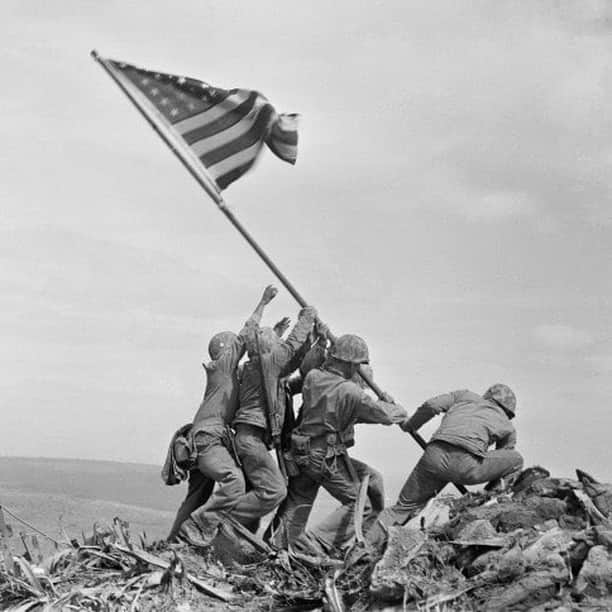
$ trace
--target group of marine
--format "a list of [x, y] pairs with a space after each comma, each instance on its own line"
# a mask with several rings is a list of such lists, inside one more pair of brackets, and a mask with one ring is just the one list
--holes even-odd
[[[508, 386], [496, 383], [482, 395], [466, 390], [453, 391], [425, 401], [411, 416], [386, 393], [380, 399], [368, 391], [359, 371], [372, 375], [367, 344], [358, 335], [333, 336], [310, 305], [301, 309], [291, 333], [287, 317], [272, 327], [260, 326], [265, 306], [274, 298], [278, 290], [268, 285], [250, 318], [238, 334], [226, 331], [213, 335], [208, 347], [210, 361], [203, 364], [207, 379], [204, 397], [192, 423], [181, 428], [172, 439], [163, 475], [169, 485], [188, 478], [188, 491], [169, 534], [168, 541], [182, 540], [199, 547], [210, 545], [223, 516], [230, 516], [255, 534], [263, 517], [276, 510], [263, 538], [275, 546], [315, 554], [336, 555], [355, 541], [355, 522], [353, 517], [362, 481], [368, 483], [363, 518], [364, 540], [375, 547], [383, 544], [390, 525], [403, 525], [449, 483], [468, 485], [487, 483], [486, 488], [497, 492], [508, 486], [522, 470], [523, 458], [515, 449], [516, 433], [511, 422], [516, 412], [516, 397]], [[398, 425], [405, 432], [414, 432], [439, 413], [444, 416], [393, 505], [386, 509], [382, 475], [370, 466], [348, 455], [354, 443], [356, 423]], [[320, 486], [342, 505], [315, 526], [307, 529], [307, 523]], [[293, 397], [302, 394], [300, 410], [294, 411]]]

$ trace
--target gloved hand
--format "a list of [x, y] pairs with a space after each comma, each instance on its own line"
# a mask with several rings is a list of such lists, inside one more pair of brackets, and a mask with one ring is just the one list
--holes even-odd
[[315, 321], [315, 334], [320, 338], [328, 339], [330, 335], [330, 331], [328, 326], [318, 318]]
[[411, 432], [414, 430], [413, 429], [410, 424], [410, 418], [408, 418], [398, 425], [404, 432]]
[[316, 308], [313, 306], [308, 305], [304, 307], [300, 310], [299, 316], [300, 318], [307, 317], [307, 318], [316, 319], [318, 314]]

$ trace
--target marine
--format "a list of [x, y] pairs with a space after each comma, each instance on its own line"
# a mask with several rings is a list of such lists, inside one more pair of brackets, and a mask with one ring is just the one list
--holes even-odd
[[516, 431], [511, 421], [516, 415], [517, 403], [515, 393], [506, 384], [494, 384], [483, 395], [467, 390], [460, 390], [437, 396], [425, 401], [412, 416], [400, 424], [402, 431], [415, 432], [436, 415], [443, 414], [440, 426], [432, 436], [422, 456], [403, 486], [396, 503], [382, 512], [366, 536], [366, 540], [375, 546], [385, 540], [385, 527], [404, 524], [449, 483], [468, 485], [488, 483], [487, 489], [503, 490], [513, 482], [523, 468], [523, 457], [515, 448], [517, 440]]
[[[300, 472], [289, 480], [288, 493], [276, 517], [275, 543], [327, 553], [342, 547], [349, 542], [354, 534], [353, 515], [361, 480], [368, 474], [373, 484], [364, 509], [366, 525], [374, 519], [376, 514], [383, 507], [382, 477], [370, 466], [349, 456], [348, 450], [354, 443], [354, 424], [361, 423], [392, 425], [402, 423], [408, 414], [387, 395], [384, 400], [372, 399], [354, 379], [360, 365], [369, 362], [368, 347], [363, 339], [355, 335], [347, 334], [338, 338], [330, 349], [328, 359], [321, 367], [312, 369], [305, 377], [303, 385], [303, 404], [300, 423], [292, 435], [291, 453]], [[307, 534], [305, 528], [320, 486], [327, 491], [343, 505]]]
[[258, 529], [260, 519], [278, 506], [286, 494], [286, 483], [279, 466], [269, 452], [280, 438], [285, 418], [285, 409], [283, 380], [297, 368], [306, 349], [317, 313], [314, 307], [306, 306], [300, 311], [296, 324], [285, 341], [279, 336], [286, 324], [272, 328], [253, 325], [245, 332], [244, 339], [248, 359], [244, 364], [239, 386], [237, 407], [231, 423], [235, 431], [235, 445], [236, 453], [249, 487], [234, 488], [225, 496], [221, 490], [215, 491], [209, 501], [193, 513], [180, 531], [188, 541], [199, 546], [206, 546], [214, 536], [220, 520], [219, 511], [225, 511], [233, 518], [254, 532]]
[[186, 498], [180, 507], [168, 538], [171, 542], [180, 534], [189, 541], [190, 527], [190, 522], [184, 523], [194, 511], [210, 502], [215, 482], [217, 486], [213, 496], [216, 509], [223, 509], [245, 491], [245, 481], [242, 469], [238, 464], [233, 449], [233, 432], [229, 429], [238, 407], [239, 392], [238, 365], [246, 350], [247, 338], [257, 327], [261, 321], [264, 309], [276, 296], [278, 290], [272, 285], [266, 287], [254, 311], [238, 334], [228, 331], [219, 332], [212, 337], [208, 346], [210, 361], [203, 363], [207, 378], [205, 392], [199, 408], [195, 415], [190, 432], [195, 464], [189, 475], [189, 486]]

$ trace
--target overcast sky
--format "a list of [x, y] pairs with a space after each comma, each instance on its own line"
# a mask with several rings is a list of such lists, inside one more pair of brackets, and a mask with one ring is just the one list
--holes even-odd
[[[571, 476], [575, 466], [612, 481], [612, 66], [612, 12], [609, 2], [269, 2], [4, 0], [0, 9], [1, 63], [3, 70], [0, 163], [0, 453], [161, 462], [171, 433], [194, 416], [206, 381], [201, 364], [210, 335], [224, 329], [239, 329], [272, 276], [90, 56], [91, 51], [153, 69], [191, 76], [224, 87], [258, 88], [283, 112], [302, 113], [298, 162], [294, 168], [265, 153], [257, 168], [225, 191], [227, 203], [336, 333], [357, 332], [369, 341], [376, 380], [410, 410], [432, 395], [459, 388], [481, 391], [498, 380], [517, 391], [519, 444], [528, 464], [542, 464], [558, 475]], [[392, 496], [420, 454], [413, 441], [396, 427], [360, 426], [355, 454], [383, 470]], [[265, 320], [297, 313], [296, 303], [282, 290]]]

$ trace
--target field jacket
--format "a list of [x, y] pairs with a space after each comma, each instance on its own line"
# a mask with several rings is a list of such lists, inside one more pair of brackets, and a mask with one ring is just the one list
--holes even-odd
[[251, 317], [236, 337], [232, 343], [225, 347], [222, 353], [217, 359], [203, 365], [206, 371], [207, 379], [205, 392], [202, 401], [193, 421], [193, 428], [191, 433], [194, 437], [202, 431], [212, 435], [223, 436], [227, 427], [232, 423], [238, 406], [239, 395], [238, 364], [245, 352], [246, 340], [247, 335], [258, 325]]
[[417, 430], [437, 414], [445, 414], [439, 427], [429, 441], [443, 441], [464, 449], [477, 456], [483, 456], [491, 444], [496, 444], [496, 448], [514, 449], [516, 442], [516, 432], [510, 420], [502, 408], [493, 401], [486, 400], [481, 396], [468, 390], [458, 390], [429, 399], [421, 405], [407, 423], [407, 427], [413, 431]]
[[403, 408], [397, 405], [372, 398], [356, 383], [345, 378], [330, 366], [310, 370], [304, 380], [303, 387], [303, 404], [300, 423], [295, 433], [309, 438], [309, 448], [314, 449], [325, 449], [328, 454], [336, 454], [345, 452], [347, 448], [354, 444], [354, 425], [358, 423], [380, 424], [389, 425], [402, 422], [407, 416]]
[[265, 430], [268, 444], [280, 437], [283, 427], [287, 407], [285, 386], [283, 379], [293, 372], [299, 365], [315, 319], [311, 315], [300, 314], [294, 327], [286, 340], [282, 340], [275, 344], [268, 350], [262, 350], [260, 354], [249, 355], [249, 359], [244, 365], [239, 388], [239, 406], [233, 422], [234, 427], [241, 424], [254, 426]]

